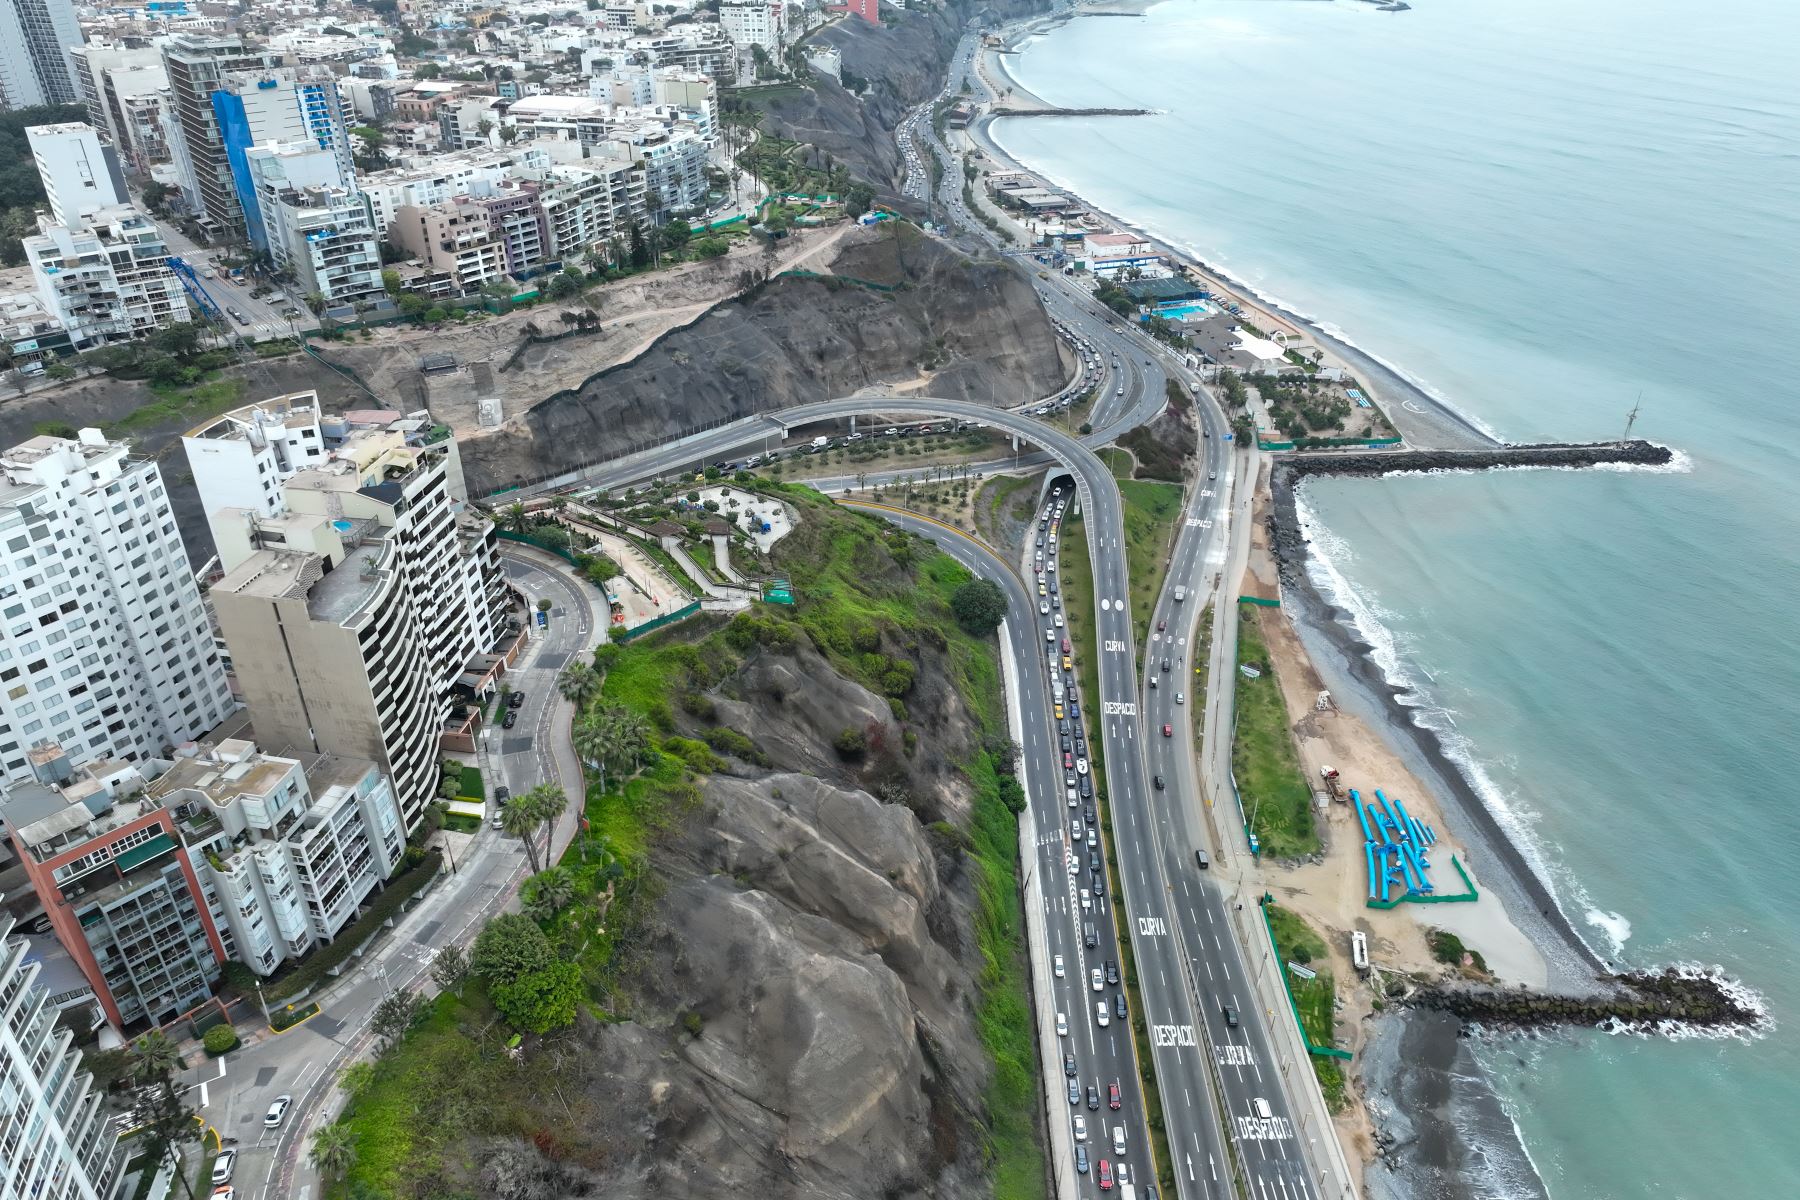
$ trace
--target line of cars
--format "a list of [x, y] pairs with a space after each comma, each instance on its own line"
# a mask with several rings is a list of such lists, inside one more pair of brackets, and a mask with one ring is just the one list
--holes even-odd
[[[1057, 544], [1069, 497], [1058, 485], [1040, 518], [1033, 556], [1040, 616], [1047, 618], [1045, 664], [1050, 681], [1056, 742], [1061, 758], [1068, 823], [1064, 831], [1066, 862], [1080, 907], [1084, 948], [1097, 951], [1105, 901], [1105, 874], [1099, 845], [1093, 784], [1079, 702], [1074, 693], [1074, 651], [1066, 631], [1057, 574]], [[1117, 960], [1109, 959], [1089, 970], [1095, 1028], [1107, 1029], [1115, 1019], [1124, 1027], [1130, 1016]], [[1089, 1157], [1089, 1117], [1077, 1110], [1070, 1119], [1074, 1161], [1079, 1174], [1093, 1174], [1103, 1192], [1125, 1181], [1129, 1173], [1122, 1161], [1115, 1170], [1113, 1159]], [[1075, 1054], [1065, 1048], [1063, 1059], [1070, 1107], [1096, 1113], [1103, 1107], [1099, 1084], [1083, 1084]], [[1122, 1118], [1110, 1125], [1095, 1117], [1094, 1141], [1120, 1160], [1126, 1156], [1126, 1132]], [[1105, 1106], [1114, 1113], [1122, 1109], [1122, 1089], [1116, 1080], [1106, 1084]], [[1053, 956], [1052, 973], [1056, 979], [1067, 979], [1068, 967], [1063, 954]], [[1068, 1013], [1055, 1014], [1058, 1039], [1071, 1038]]]
[[[236, 1200], [236, 1191], [232, 1181], [239, 1152], [235, 1146], [224, 1146], [213, 1160], [210, 1181], [214, 1189], [212, 1193], [213, 1200]], [[275, 1098], [266, 1112], [263, 1123], [265, 1130], [279, 1130], [293, 1102], [293, 1095], [284, 1094]]]

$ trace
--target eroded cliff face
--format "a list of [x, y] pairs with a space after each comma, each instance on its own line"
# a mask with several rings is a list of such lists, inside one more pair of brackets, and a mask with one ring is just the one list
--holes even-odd
[[[575, 1156], [546, 1157], [529, 1143], [491, 1142], [479, 1156], [488, 1194], [536, 1200], [626, 1187], [635, 1196], [695, 1200], [739, 1195], [826, 1200], [938, 1196], [984, 1190], [983, 1097], [991, 1067], [976, 1027], [982, 957], [972, 932], [976, 868], [960, 848], [927, 830], [932, 814], [964, 811], [967, 785], [941, 762], [969, 748], [965, 723], [947, 725], [943, 742], [923, 742], [907, 760], [925, 765], [896, 774], [879, 753], [845, 762], [829, 748], [834, 733], [848, 725], [874, 730], [879, 743], [891, 718], [887, 700], [839, 674], [811, 646], [758, 651], [705, 695], [716, 706], [705, 720], [682, 714], [684, 730], [717, 723], [751, 736], [769, 768], [737, 761], [704, 779], [702, 804], [655, 852], [661, 891], [629, 977], [625, 1021], [580, 1023], [572, 1083], [616, 1113]], [[927, 650], [915, 694], [936, 691], [942, 673]], [[865, 785], [902, 799], [878, 800]]]
[[1024, 272], [1008, 261], [973, 261], [907, 226], [891, 223], [847, 235], [828, 266], [831, 278], [780, 276], [665, 337], [634, 361], [599, 374], [576, 390], [557, 393], [499, 429], [460, 442], [470, 489], [479, 494], [516, 482], [535, 480], [662, 442], [722, 421], [846, 395], [873, 386], [923, 381], [922, 394], [1007, 406], [1056, 391], [1066, 375], [1054, 334]]

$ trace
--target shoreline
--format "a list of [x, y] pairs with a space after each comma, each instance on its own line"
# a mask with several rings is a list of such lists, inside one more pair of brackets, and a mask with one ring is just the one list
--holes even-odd
[[[1426, 385], [1347, 338], [1324, 329], [1325, 320], [1297, 311], [1209, 260], [1200, 248], [1183, 245], [1088, 199], [1075, 186], [1044, 169], [1030, 165], [1003, 145], [994, 127], [1001, 119], [985, 104], [965, 133], [980, 153], [994, 160], [995, 166], [1029, 173], [1065, 192], [1121, 230], [1129, 232], [1240, 305], [1267, 332], [1271, 324], [1310, 339], [1356, 374], [1368, 393], [1412, 447], [1426, 449], [1489, 448], [1502, 444], [1500, 437], [1432, 391]], [[1047, 107], [1056, 107], [1024, 85], [1005, 63], [1004, 54], [1020, 54], [1016, 43], [1047, 32], [1086, 14], [1078, 12], [1034, 19], [1022, 27], [1005, 33], [1002, 48], [983, 47], [976, 56], [982, 69], [989, 63], [1017, 96]], [[1146, 11], [1161, 2], [1145, 4]], [[1408, 405], [1424, 406], [1424, 412]]]

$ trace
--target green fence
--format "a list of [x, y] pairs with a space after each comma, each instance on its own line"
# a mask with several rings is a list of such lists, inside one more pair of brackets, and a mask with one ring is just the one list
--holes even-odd
[[1475, 901], [1479, 899], [1479, 893], [1463, 866], [1453, 854], [1449, 860], [1461, 878], [1466, 889], [1464, 893], [1453, 895], [1432, 894], [1426, 895], [1404, 894], [1386, 902], [1375, 899], [1365, 900], [1366, 907], [1384, 910], [1391, 909], [1402, 903], [1432, 904]]
[[1303, 1022], [1288, 979], [1288, 973], [1283, 967], [1282, 955], [1267, 913], [1267, 896], [1258, 901], [1259, 912], [1263, 919], [1266, 933], [1269, 939], [1277, 972], [1290, 1005], [1290, 1010], [1307, 1051], [1313, 1055], [1335, 1058], [1348, 1061], [1354, 1057], [1350, 1052], [1333, 1047], [1317, 1046], [1311, 1042]]
[[575, 565], [577, 560], [568, 548], [548, 544], [532, 535], [517, 533], [500, 528], [497, 535], [502, 539], [529, 545], [556, 555]]
[[622, 629], [612, 631], [609, 635], [609, 640], [616, 643], [627, 642], [691, 615], [701, 609], [701, 603], [696, 600], [681, 608], [657, 617], [629, 630]]
[[1280, 600], [1241, 595], [1238, 599], [1239, 603], [1249, 604], [1264, 607], [1280, 607]]

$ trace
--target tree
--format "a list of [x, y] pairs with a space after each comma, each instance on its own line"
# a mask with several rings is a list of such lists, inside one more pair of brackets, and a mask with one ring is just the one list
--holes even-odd
[[470, 972], [489, 984], [506, 983], [550, 965], [554, 957], [549, 941], [537, 923], [523, 914], [503, 913], [489, 921], [477, 937], [470, 958]]
[[541, 1034], [573, 1023], [584, 994], [580, 966], [567, 961], [555, 963], [535, 971], [524, 973], [512, 981], [493, 985], [489, 992], [497, 1010], [514, 1027], [528, 1033]]
[[650, 263], [650, 252], [642, 226], [635, 222], [629, 229], [629, 246], [628, 261], [633, 270], [641, 270]]
[[339, 1086], [352, 1101], [366, 1093], [376, 1080], [376, 1069], [373, 1063], [366, 1061], [360, 1061], [345, 1068], [341, 1073], [339, 1079]]
[[326, 1176], [339, 1176], [355, 1163], [356, 1156], [355, 1138], [350, 1126], [340, 1121], [320, 1128], [313, 1135], [309, 1158], [315, 1168]]
[[714, 238], [703, 238], [692, 244], [693, 253], [698, 257], [704, 259], [712, 259], [724, 256], [728, 251], [729, 247], [727, 242], [722, 239]]
[[209, 1055], [216, 1056], [227, 1053], [238, 1045], [239, 1039], [233, 1027], [229, 1024], [222, 1023], [208, 1028], [202, 1039], [203, 1048]]
[[686, 246], [691, 238], [693, 231], [687, 220], [672, 217], [662, 228], [662, 242], [669, 250], [678, 252]]
[[852, 217], [859, 217], [868, 212], [873, 200], [873, 191], [866, 185], [859, 182], [851, 185], [845, 196], [845, 210]]
[[523, 504], [515, 501], [504, 509], [502, 515], [502, 526], [514, 534], [524, 534], [529, 524], [529, 516]]
[[380, 1043], [383, 1053], [399, 1042], [421, 1016], [426, 1003], [423, 997], [409, 990], [392, 992], [378, 1004], [371, 1017], [370, 1024]]
[[533, 875], [539, 870], [535, 838], [535, 833], [540, 821], [520, 797], [509, 803], [501, 810], [501, 829], [507, 834], [521, 838], [524, 842]]
[[402, 284], [399, 272], [391, 268], [384, 268], [380, 274], [383, 288], [390, 297], [397, 297], [401, 294]]
[[581, 276], [565, 270], [552, 277], [546, 287], [546, 293], [552, 300], [566, 300], [580, 293], [581, 287]]
[[951, 607], [953, 614], [966, 631], [977, 636], [983, 636], [994, 631], [1005, 617], [1008, 605], [1005, 594], [997, 584], [985, 579], [971, 579], [960, 585], [951, 596]]
[[54, 381], [65, 381], [75, 378], [76, 370], [66, 362], [60, 359], [53, 359], [46, 364], [44, 373], [46, 377]]
[[159, 181], [151, 180], [142, 189], [141, 196], [147, 209], [154, 211], [158, 211], [162, 209], [173, 190]]
[[150, 339], [150, 344], [163, 353], [184, 358], [194, 354], [200, 349], [201, 327], [191, 322], [176, 322], [156, 330]]
[[551, 867], [527, 879], [521, 887], [521, 900], [524, 911], [537, 920], [545, 922], [573, 903], [575, 897], [574, 884], [567, 871], [559, 867]]
[[577, 709], [585, 709], [588, 703], [597, 695], [601, 682], [599, 674], [588, 664], [578, 661], [563, 668], [558, 677], [558, 688], [561, 695], [575, 705]]
[[176, 1046], [159, 1031], [152, 1031], [139, 1040], [134, 1049], [133, 1077], [135, 1084], [130, 1106], [139, 1126], [139, 1137], [153, 1163], [173, 1162], [185, 1193], [192, 1200], [194, 1196], [189, 1173], [181, 1168], [181, 1145], [199, 1138], [200, 1130], [195, 1111], [186, 1103], [183, 1092], [177, 1088], [175, 1077], [182, 1064]]
[[460, 996], [460, 990], [470, 971], [468, 956], [458, 945], [446, 945], [439, 950], [432, 960], [431, 975], [433, 980], [441, 990], [454, 992]]
[[441, 67], [434, 63], [424, 63], [414, 69], [413, 76], [414, 80], [430, 80], [439, 78], [441, 74]]
[[547, 828], [545, 851], [547, 857], [550, 852], [555, 822], [569, 807], [568, 796], [558, 784], [542, 783], [530, 789], [521, 800], [539, 819]]

